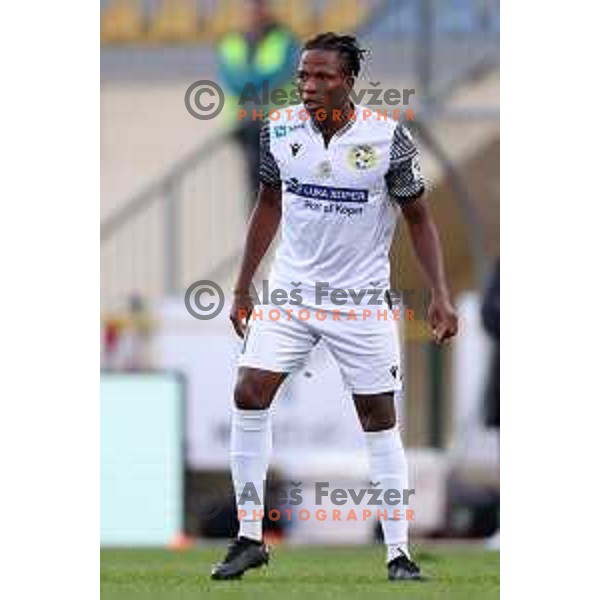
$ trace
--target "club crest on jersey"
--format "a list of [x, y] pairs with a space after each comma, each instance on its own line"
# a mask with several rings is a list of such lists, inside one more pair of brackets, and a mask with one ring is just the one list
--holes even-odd
[[371, 145], [361, 145], [353, 146], [350, 151], [348, 157], [348, 163], [352, 169], [363, 171], [374, 167], [377, 163], [377, 155], [375, 150]]

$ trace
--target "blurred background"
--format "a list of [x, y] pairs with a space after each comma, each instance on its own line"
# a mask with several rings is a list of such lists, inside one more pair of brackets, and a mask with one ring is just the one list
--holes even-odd
[[[485, 539], [489, 545], [499, 544], [499, 0], [101, 0], [101, 479], [101, 540], [104, 545], [182, 545], [192, 540], [231, 536], [236, 528], [227, 454], [231, 401], [239, 343], [228, 324], [227, 309], [254, 198], [257, 133], [252, 123], [238, 122], [230, 104], [243, 81], [269, 82], [274, 87], [288, 85], [303, 39], [325, 30], [356, 33], [369, 54], [357, 87], [381, 81], [381, 88], [416, 89], [410, 103], [415, 119], [406, 122], [420, 146], [431, 206], [441, 231], [449, 278], [461, 319], [461, 334], [451, 346], [441, 349], [432, 345], [423, 322], [404, 323], [399, 327], [404, 353], [404, 389], [399, 408], [416, 497], [414, 535], [426, 537]], [[308, 510], [311, 482], [328, 480], [332, 487], [362, 487], [369, 481], [362, 437], [349, 396], [330, 357], [318, 346], [309, 364], [286, 383], [275, 406], [275, 446], [268, 488], [272, 493], [291, 480], [303, 482]], [[294, 543], [368, 543], [378, 538], [377, 523], [294, 521], [269, 524], [270, 536]], [[184, 290], [201, 278], [216, 281], [227, 294], [224, 313], [210, 321], [197, 321], [184, 309]], [[400, 225], [391, 252], [393, 287], [416, 290], [414, 309], [423, 316], [423, 283]], [[226, 93], [226, 106], [217, 119], [199, 121], [185, 109], [184, 96], [191, 83], [203, 79], [218, 81]], [[257, 280], [267, 275], [271, 253], [262, 264]]]

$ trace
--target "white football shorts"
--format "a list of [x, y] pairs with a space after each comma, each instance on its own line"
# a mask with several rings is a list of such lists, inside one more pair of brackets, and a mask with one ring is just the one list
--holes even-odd
[[368, 395], [400, 390], [401, 370], [398, 334], [398, 319], [394, 319], [393, 311], [386, 306], [356, 307], [353, 317], [347, 310], [343, 312], [329, 309], [318, 309], [299, 305], [280, 307], [255, 307], [247, 329], [238, 363], [240, 367], [250, 367], [274, 372], [291, 373], [304, 365], [313, 347], [320, 341], [329, 349], [338, 364], [344, 381], [352, 393]]

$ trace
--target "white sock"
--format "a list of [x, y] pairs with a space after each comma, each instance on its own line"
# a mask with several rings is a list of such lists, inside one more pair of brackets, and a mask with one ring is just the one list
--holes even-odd
[[[384, 498], [385, 490], [392, 489], [397, 490], [403, 495], [405, 489], [408, 489], [408, 472], [405, 454], [397, 426], [387, 430], [374, 432], [365, 432], [371, 470], [371, 478], [374, 483], [380, 482], [378, 488], [383, 490], [380, 496], [384, 503], [376, 509], [387, 512], [387, 519], [380, 517], [385, 542], [388, 548], [388, 561], [395, 559], [402, 550], [410, 558], [408, 551], [408, 523], [405, 512], [408, 507], [401, 502], [397, 504], [386, 504]], [[403, 518], [394, 520], [393, 510], [398, 510]]]
[[[262, 521], [264, 514], [264, 487], [272, 443], [271, 418], [270, 410], [246, 410], [234, 408], [232, 421], [230, 451], [230, 464], [239, 516], [240, 509], [246, 511], [246, 515], [240, 518], [240, 527], [238, 535], [259, 541], [262, 539]], [[241, 497], [245, 488], [247, 493], [245, 499]]]

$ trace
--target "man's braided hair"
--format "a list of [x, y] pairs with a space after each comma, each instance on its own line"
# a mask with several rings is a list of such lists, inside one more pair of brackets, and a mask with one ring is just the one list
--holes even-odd
[[325, 32], [317, 35], [306, 42], [303, 48], [305, 50], [328, 50], [337, 51], [342, 59], [347, 73], [353, 77], [357, 77], [360, 71], [362, 62], [367, 51], [360, 47], [356, 37], [352, 35], [342, 35], [331, 32]]

